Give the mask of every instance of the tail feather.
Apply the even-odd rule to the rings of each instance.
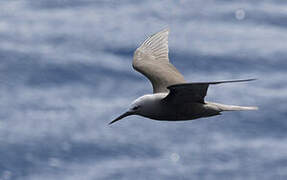
[[[215,103],[211,103],[215,106],[221,111],[237,111],[252,110],[258,110],[258,107],[254,106],[244,106],[228,105],[221,104]]]

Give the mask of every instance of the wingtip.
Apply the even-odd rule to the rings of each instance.
[[[246,79],[246,81],[254,81],[259,79],[256,78],[249,78],[251,79]]]
[[[166,27],[159,32],[169,32],[170,30],[170,28],[168,27]]]
[[[166,32],[169,33],[170,29],[171,28],[168,27],[164,28],[161,30],[151,35],[150,37],[152,37],[156,35],[166,33]]]
[[[255,78],[252,78],[248,79],[242,79],[232,80],[222,81],[212,82],[209,84],[214,84],[229,83],[244,82],[253,81],[258,79]]]

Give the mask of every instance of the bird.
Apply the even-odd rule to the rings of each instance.
[[[148,78],[152,85],[153,89],[153,93],[144,95],[133,101],[127,111],[116,118],[108,124],[112,124],[130,115],[137,115],[154,120],[167,121],[178,121],[191,120],[219,115],[224,111],[258,110],[258,108],[254,106],[242,106],[228,105],[205,101],[205,97],[209,86],[218,84],[251,81],[256,79],[247,79],[231,80],[207,82],[195,82],[187,83],[181,73],[170,63],[168,55],[169,50],[168,45],[169,28],[166,28],[155,34],[150,36],[135,50],[132,64],[133,68]]]

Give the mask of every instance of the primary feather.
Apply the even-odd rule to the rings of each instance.
[[[167,87],[174,84],[185,83],[183,75],[169,62],[168,53],[168,39],[169,29],[165,29],[148,38],[143,42],[139,48],[135,51],[133,61],[133,68],[147,77],[151,81],[153,88],[153,92],[156,93],[164,92],[168,92]]]

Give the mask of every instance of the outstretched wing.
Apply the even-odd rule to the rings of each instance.
[[[170,91],[170,93],[162,100],[167,101],[174,103],[196,102],[200,103],[204,103],[204,99],[207,93],[208,88],[210,84],[232,83],[235,82],[242,82],[256,80],[254,79],[245,79],[243,80],[236,80],[226,81],[206,82],[191,83],[177,84],[173,85],[168,87],[168,88]]]
[[[174,84],[185,83],[184,78],[182,74],[169,62],[168,55],[168,37],[169,29],[165,29],[148,38],[143,42],[139,48],[135,51],[133,61],[133,68],[147,77],[151,81],[153,88],[154,93],[164,92],[168,92],[167,87]]]

